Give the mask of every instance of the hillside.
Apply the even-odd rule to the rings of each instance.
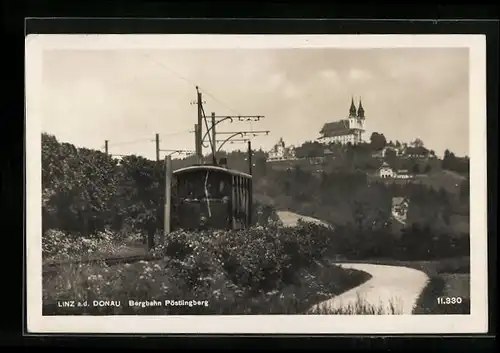
[[[256,202],[324,220],[332,224],[354,226],[366,232],[379,228],[390,227],[392,201],[393,197],[408,197],[410,202],[408,223],[448,232],[465,231],[468,221],[469,193],[467,179],[458,172],[440,169],[418,177],[418,183],[403,183],[399,185],[382,182],[368,182],[367,173],[363,169],[352,170],[353,166],[364,158],[372,158],[369,145],[357,146],[332,146],[342,157],[336,157],[332,160],[343,158],[345,167],[320,172],[297,166],[283,170],[274,170],[267,165],[264,151],[256,151],[253,160],[254,193]],[[136,156],[125,156],[119,162],[99,151],[95,151],[59,142],[52,136],[43,134],[42,177],[44,194],[43,223],[44,230],[55,228],[70,232],[82,232],[87,235],[109,227],[119,230],[128,227],[139,228],[151,237],[163,224],[163,211],[158,205],[163,205],[164,190],[162,186],[165,171],[163,162],[152,161]],[[247,152],[236,152],[218,155],[227,158],[229,167],[248,173]],[[172,161],[175,169],[192,164],[193,158]],[[314,169],[322,165],[305,159]],[[449,152],[447,164],[454,159]],[[320,163],[329,163],[327,159]]]
[[[142,314],[229,314],[298,313],[317,302],[352,288],[367,280],[366,274],[333,266],[325,268],[325,260],[332,256],[355,260],[391,259],[405,261],[442,259],[470,255],[469,229],[456,230],[453,223],[455,215],[463,216],[469,202],[468,193],[462,192],[458,198],[441,187],[438,192],[434,188],[419,184],[387,185],[383,183],[368,183],[366,173],[344,169],[315,173],[300,168],[278,171],[268,170],[261,152],[255,158],[253,190],[255,197],[253,223],[244,230],[215,230],[192,231],[176,229],[162,240],[165,168],[163,161],[153,161],[137,156],[127,156],[118,161],[101,152],[59,142],[54,136],[42,135],[42,181],[43,191],[42,246],[44,262],[59,259],[77,260],[92,257],[105,257],[142,252],[141,240],[147,244],[148,254],[163,260],[137,262],[133,265],[100,263],[61,266],[49,276],[43,275],[44,313],[58,313],[57,300],[91,300],[105,296],[125,300],[145,298],[159,300],[167,294],[172,297],[192,299],[207,298],[213,306],[172,309],[147,308]],[[391,206],[393,197],[407,197],[410,203],[407,224],[396,230],[391,226]],[[244,169],[248,165],[242,152],[227,154],[231,167]],[[330,226],[299,221],[292,214],[288,211],[322,220]],[[95,314],[136,314],[135,310],[116,311],[112,308],[105,308]],[[453,174],[440,173],[439,181],[456,178]],[[279,220],[279,213],[294,227],[283,227]],[[189,160],[176,161],[178,167]],[[296,288],[285,295],[290,288]]]

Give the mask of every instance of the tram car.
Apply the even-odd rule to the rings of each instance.
[[[251,226],[252,221],[252,176],[238,171],[215,165],[195,165],[176,170],[172,172],[171,215],[171,223],[172,229],[241,229]]]

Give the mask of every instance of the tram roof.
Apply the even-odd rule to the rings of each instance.
[[[231,169],[224,168],[219,166],[211,165],[194,165],[187,167],[178,169],[173,171],[174,175],[178,174],[182,174],[191,172],[202,171],[206,171],[208,170],[222,172],[230,174],[236,176],[238,176],[250,179],[253,177],[249,174],[245,173]]]

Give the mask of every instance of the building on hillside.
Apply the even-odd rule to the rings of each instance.
[[[372,157],[382,159],[386,158],[388,150],[393,152],[395,156],[400,157],[404,156],[406,152],[406,147],[403,146],[399,147],[391,146],[387,146],[380,150],[373,153],[372,152]]]
[[[287,147],[282,137],[280,139],[276,145],[269,151],[267,160],[269,161],[273,161],[288,160],[295,159],[295,150],[293,146],[291,146]]]
[[[391,168],[388,164],[384,162],[380,168],[378,170],[378,176],[381,178],[393,178],[395,175],[396,174],[393,168]]]
[[[394,219],[403,225],[406,225],[407,221],[407,217],[410,203],[408,198],[402,197],[393,197],[392,200],[391,214],[393,219]]]
[[[405,151],[405,155],[409,158],[421,159],[425,159],[429,157],[430,154],[428,150],[424,147],[407,147]]]
[[[378,168],[376,174],[373,176],[376,178],[387,179],[391,179],[406,180],[413,179],[413,175],[409,173],[409,171],[405,169],[394,169],[396,168],[390,166],[387,162],[383,162],[383,164]]]
[[[326,156],[334,156],[335,154],[335,152],[328,148],[327,148],[323,150],[323,155]]]
[[[357,144],[362,142],[362,135],[365,130],[365,112],[361,100],[357,109],[354,103],[354,100],[352,99],[348,118],[333,122],[324,124],[324,125],[320,132],[321,136],[318,140],[325,143],[335,143],[348,144],[346,143]]]
[[[400,179],[411,179],[412,177],[408,171],[409,170],[403,169],[399,170],[395,173],[395,178]]]

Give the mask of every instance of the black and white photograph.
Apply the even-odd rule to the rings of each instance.
[[[26,248],[28,329],[37,332],[170,333],[466,333],[487,331],[486,118],[485,38],[477,35],[309,35],[305,36],[251,35],[31,35],[26,37],[26,135],[27,225]]]

